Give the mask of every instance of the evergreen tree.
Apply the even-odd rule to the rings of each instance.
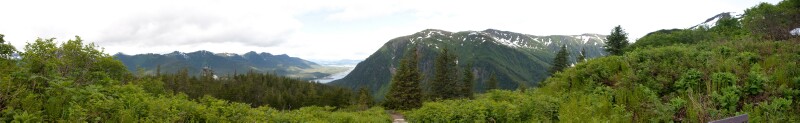
[[[361,87],[359,90],[359,95],[357,104],[358,104],[360,109],[363,110],[367,109],[372,105],[373,101],[373,99],[368,90],[366,87]]]
[[[578,55],[576,63],[577,62],[582,62],[586,60],[586,53],[585,48],[581,48],[580,54]]]
[[[568,53],[565,45],[562,45],[561,48],[554,59],[553,65],[550,70],[551,74],[556,74],[554,73],[559,72],[568,67],[569,64],[568,59],[569,53]]]
[[[422,97],[421,90],[419,84],[422,78],[420,77],[422,76],[418,69],[418,55],[416,47],[413,47],[404,57],[400,62],[400,66],[395,74],[394,74],[390,83],[390,88],[388,93],[386,96],[386,107],[390,109],[408,109],[417,108],[421,106],[422,102]]]
[[[473,98],[473,90],[474,76],[473,74],[471,65],[467,65],[467,66],[464,70],[463,74],[461,92],[460,92],[463,96],[461,97],[468,98]]]
[[[496,75],[493,73],[492,73],[489,80],[488,79],[486,91],[492,90],[494,89],[498,89],[498,81]]]
[[[517,90],[518,90],[524,93],[526,90],[528,88],[526,83],[522,82],[518,82],[518,86]]]
[[[437,99],[450,99],[458,97],[462,88],[456,79],[456,61],[455,63],[456,57],[447,48],[443,48],[441,52],[435,61],[434,68],[435,72],[433,81],[429,84],[431,84],[432,98]]]
[[[627,34],[618,24],[612,31],[610,35],[605,38],[608,40],[606,40],[604,48],[610,55],[621,55],[624,53],[623,49],[628,46],[628,43]]]

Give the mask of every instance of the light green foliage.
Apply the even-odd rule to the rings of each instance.
[[[745,63],[746,64],[750,64],[755,63],[761,60],[760,56],[757,54],[750,52],[741,52],[743,53],[739,53],[736,57],[736,59]]]
[[[713,90],[719,90],[723,88],[732,86],[736,86],[738,80],[736,76],[734,74],[725,72],[721,72],[723,73],[713,73],[711,77],[711,80],[714,88],[716,88]]]
[[[529,121],[529,118],[532,117],[531,112],[534,101],[523,93],[500,90],[495,90],[488,93],[481,95],[474,100],[466,100],[462,99],[456,100],[446,100],[435,102],[426,102],[423,107],[406,113],[406,118],[412,122],[516,122]]]
[[[680,29],[660,30],[653,32],[649,33],[643,37],[637,39],[636,43],[632,44],[628,49],[629,51],[634,49],[652,47],[659,47],[672,45],[679,44],[694,44],[710,38],[710,35],[705,31],[708,30],[704,27],[696,29]]]
[[[747,82],[744,87],[744,90],[746,94],[753,95],[762,94],[760,93],[764,92],[764,88],[767,84],[768,80],[767,79],[762,73],[762,68],[757,64],[753,66],[752,66],[750,71],[748,75]]]
[[[768,102],[764,102],[756,105],[752,104],[749,104],[743,107],[743,110],[749,113],[750,121],[753,122],[795,122],[800,121],[797,117],[786,117],[789,115],[796,115],[791,112],[794,101],[789,99],[781,98],[775,98]]]
[[[723,88],[719,91],[715,92],[712,93],[711,96],[715,103],[718,105],[720,109],[731,112],[737,110],[736,108],[738,104],[741,97],[740,87],[736,86],[729,86]]]

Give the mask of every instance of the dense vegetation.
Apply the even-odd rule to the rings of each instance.
[[[242,74],[237,74],[215,78],[214,74],[212,70],[207,70],[200,76],[190,76],[186,69],[173,74],[159,74],[155,76],[143,75],[143,78],[159,80],[163,82],[163,86],[167,91],[184,93],[193,99],[202,97],[206,95],[231,101],[248,103],[255,107],[260,106],[268,106],[280,109],[295,109],[307,106],[324,106],[345,107],[351,104],[351,100],[353,97],[352,91],[345,88],[335,87],[319,83],[305,81],[269,74],[263,74],[252,71]],[[163,90],[153,89],[153,93],[163,93]]]
[[[250,104],[226,101],[209,96],[192,98],[183,93],[169,93],[168,88],[173,88],[157,79],[147,77],[135,76],[129,72],[123,64],[98,50],[96,46],[92,44],[84,45],[79,37],[57,45],[53,39],[40,39],[28,44],[20,54],[22,58],[13,58],[11,54],[16,52],[15,48],[0,39],[0,74],[0,100],[0,122],[302,122],[389,122],[389,117],[382,108],[376,107],[359,111],[359,109],[312,106],[300,108],[296,110],[277,110],[264,105],[253,109]],[[277,80],[274,84],[299,84],[303,86],[319,85],[314,83],[301,84],[292,80],[278,80],[286,78],[267,75],[240,75],[229,81],[219,82],[230,82],[234,80],[260,79],[259,81]],[[187,75],[183,73],[174,75],[161,75],[166,80],[172,77]],[[177,78],[186,83],[193,79]],[[236,100],[237,96],[227,97]],[[249,87],[259,88],[257,84]],[[187,85],[178,87],[195,87]],[[246,81],[240,83],[247,84]]]
[[[800,0],[787,0],[775,5],[763,4],[747,10],[742,20],[732,18],[719,20],[716,26],[691,29],[667,30],[652,33],[636,42],[621,55],[590,59],[549,77],[540,87],[525,90],[509,91],[499,90],[480,95],[474,100],[459,99],[424,103],[421,108],[404,112],[412,122],[549,122],[707,122],[741,114],[748,114],[750,122],[796,122],[800,121],[800,68],[800,40],[797,36],[782,38],[788,31],[783,32],[765,33],[758,30],[788,27],[800,27],[794,21],[800,9]],[[746,21],[747,18],[767,17],[760,21]],[[768,25],[773,22],[784,22],[775,27]],[[758,25],[767,27],[753,28],[745,25]]]

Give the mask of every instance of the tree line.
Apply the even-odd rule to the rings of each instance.
[[[300,80],[268,73],[261,73],[251,70],[242,74],[235,73],[232,75],[227,75],[218,77],[209,69],[205,69],[200,76],[190,76],[187,69],[183,69],[175,73],[169,73],[161,74],[160,70],[156,70],[156,75],[140,75],[146,78],[150,78],[162,81],[166,92],[181,93],[185,93],[191,98],[199,98],[208,95],[221,99],[238,102],[249,103],[252,107],[264,106],[268,106],[279,109],[295,109],[307,106],[324,106],[345,107],[351,104],[354,97],[352,90],[344,88],[331,86],[316,82]]]

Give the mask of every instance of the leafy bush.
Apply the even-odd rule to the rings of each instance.
[[[711,80],[715,90],[714,91],[720,90],[720,88],[722,88],[732,86],[736,86],[736,84],[738,80],[736,76],[734,74],[726,72],[720,72],[716,73],[713,73],[711,77]]]
[[[757,54],[750,52],[741,52],[743,53],[739,53],[736,57],[736,59],[740,61],[744,61],[746,65],[747,64],[752,64],[757,62],[761,60],[760,56]]]
[[[740,94],[742,92],[738,91],[741,89],[737,86],[727,86],[729,87],[725,87],[719,92],[713,92],[711,96],[715,103],[722,109],[728,111],[735,111],[741,97]]]
[[[756,64],[752,67],[750,72],[748,76],[747,82],[744,89],[746,94],[753,95],[759,94],[763,92],[767,82],[767,78],[762,75],[761,72],[762,71],[760,66]]]
[[[687,71],[681,76],[681,77],[679,81],[675,82],[674,87],[680,92],[684,92],[689,89],[694,90],[699,90],[702,85],[701,86],[702,78],[703,76],[701,72],[695,69],[691,69]]]

